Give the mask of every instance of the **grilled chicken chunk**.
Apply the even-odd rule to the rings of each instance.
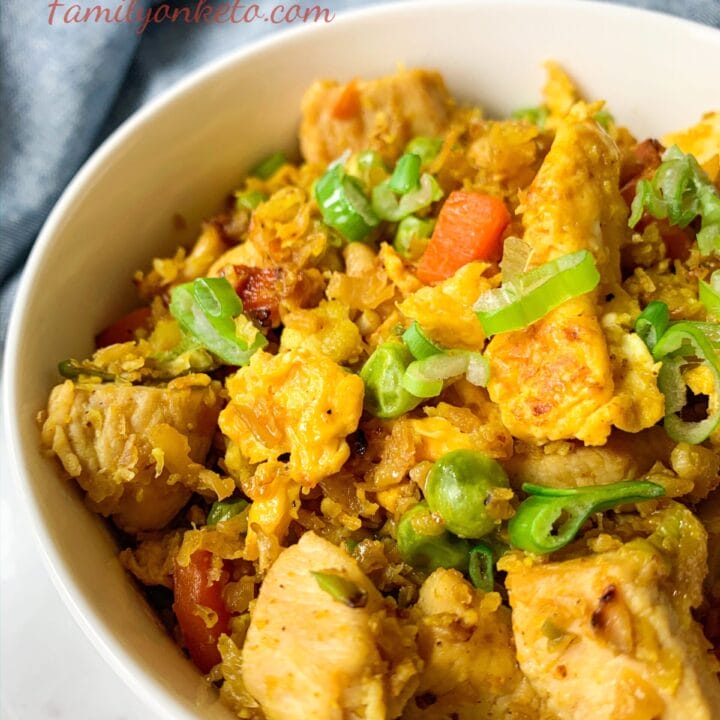
[[[454,104],[439,73],[415,69],[400,71],[394,75],[366,81],[353,81],[343,86],[334,81],[317,81],[306,91],[302,103],[302,122],[300,130],[300,145],[303,156],[310,163],[327,164],[348,149],[355,151],[376,149],[389,161],[396,160],[411,137],[424,135],[433,136],[440,134],[447,126]]]
[[[377,590],[351,557],[338,547],[308,531],[297,544],[283,551],[266,576],[254,610],[243,651],[243,680],[246,688],[259,703],[268,720],[341,720],[352,718],[359,720],[382,720],[398,717],[407,699],[415,689],[420,662],[415,647],[414,628],[401,626]],[[364,602],[344,603],[321,588],[313,572],[332,574],[350,581]]]
[[[418,601],[414,609],[418,626],[418,646],[425,665],[415,697],[407,705],[403,715],[406,720],[445,720],[451,717],[460,720],[537,720],[551,717],[541,713],[539,698],[521,672],[516,660],[508,607],[502,606],[499,594],[475,591],[457,570],[438,569],[432,573],[422,585]]]
[[[211,443],[220,408],[220,399],[217,385],[191,386],[185,377],[179,386],[163,388],[113,384],[83,385],[67,381],[52,390],[42,431],[43,444],[57,456],[68,474],[76,479],[87,495],[86,500],[94,510],[106,516],[112,515],[117,525],[128,532],[160,528],[166,525],[190,498],[193,489],[200,489],[206,480],[208,490],[219,478],[202,466]],[[225,488],[227,495],[233,488]]]
[[[699,521],[683,506],[676,504],[653,514],[645,521],[653,531],[648,538],[637,538],[596,555],[535,565],[519,557],[507,556],[500,564],[506,572],[518,661],[524,674],[561,720],[713,720],[720,716],[720,685],[716,673],[720,668],[690,610],[701,603],[703,578],[706,572],[707,534]]]

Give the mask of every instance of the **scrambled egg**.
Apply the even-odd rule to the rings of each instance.
[[[219,427],[251,463],[285,464],[284,475],[309,489],[323,478],[338,471],[349,457],[349,448],[344,438],[356,429],[362,410],[364,388],[361,378],[345,370],[325,355],[316,355],[299,348],[273,356],[261,351],[256,353],[247,367],[239,369],[226,383],[231,400],[219,417]]]
[[[450,278],[434,286],[424,287],[411,295],[399,304],[399,309],[406,318],[418,321],[430,339],[446,347],[460,347],[472,350],[482,350],[485,340],[485,335],[472,307],[481,293],[495,286],[495,282],[486,276],[490,267],[489,263],[473,262],[462,267]]]
[[[616,331],[611,320],[601,324],[595,292],[569,300],[526,329],[494,336],[486,351],[491,367],[490,396],[500,407],[503,422],[516,438],[539,443],[560,439],[577,438],[591,445],[604,445],[613,425],[635,431],[654,425],[663,416],[663,399],[656,385],[656,369],[648,353],[621,329]],[[597,123],[587,117],[587,108],[579,103],[560,126],[552,147],[527,194],[523,218],[526,242],[532,247],[531,264],[535,266],[580,249],[592,251],[602,278],[599,292],[618,293],[620,276],[619,246],[626,232],[627,208],[618,190],[619,150]]]

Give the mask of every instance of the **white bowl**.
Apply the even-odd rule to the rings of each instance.
[[[666,16],[593,2],[512,0],[455,1],[385,5],[337,17],[330,25],[306,27],[268,40],[203,68],[138,112],[99,149],[75,177],[46,222],[25,270],[10,325],[5,366],[6,424],[12,464],[29,505],[32,522],[53,577],[74,616],[110,664],[157,713],[173,720],[231,717],[227,710],[209,702],[200,676],[169,639],[116,560],[116,548],[104,523],[85,508],[73,484],[60,481],[56,464],[41,456],[35,414],[45,406],[48,390],[57,382],[56,361],[91,353],[93,334],[132,305],[132,272],[192,236],[200,219],[214,210],[254,160],[277,148],[294,149],[302,90],[316,77],[374,76],[393,71],[397,63],[441,69],[455,95],[481,104],[494,115],[537,102],[544,77],[541,62],[552,57],[570,71],[590,98],[606,98],[615,117],[642,138],[686,126],[720,103],[718,76],[720,32]],[[185,235],[172,228],[175,212],[189,221]]]

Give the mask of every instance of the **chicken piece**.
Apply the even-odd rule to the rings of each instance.
[[[362,720],[382,720],[399,717],[405,703],[415,690],[421,665],[415,646],[415,629],[409,625],[401,625],[388,604],[350,556],[336,546],[309,531],[301,537],[299,543],[283,551],[268,573],[261,587],[243,649],[243,684],[260,705],[268,720],[342,720],[347,717]],[[315,572],[332,574],[347,579],[358,591],[358,597],[365,593],[365,602],[358,601],[355,607],[335,598],[319,585]]]
[[[359,377],[346,371],[325,355],[313,354],[300,348],[273,356],[261,351],[254,354],[248,366],[241,368],[226,381],[231,401],[219,416],[219,428],[235,444],[250,463],[268,463],[268,469],[257,470],[272,476],[271,467],[284,466],[283,475],[307,488],[314,487],[319,480],[339,471],[349,456],[349,447],[344,437],[356,430],[362,411],[364,385]],[[290,455],[286,463],[279,462],[278,458],[286,453]]]
[[[668,465],[674,444],[661,427],[653,427],[636,434],[632,434],[615,431],[611,434],[606,445],[602,447],[587,447],[581,444],[566,442],[551,443],[541,448],[530,445],[522,447],[516,445],[514,455],[503,463],[515,486],[519,487],[523,483],[532,483],[561,488],[568,488],[611,483],[643,477],[658,461]]]
[[[445,720],[450,717],[459,720],[536,720],[550,716],[540,713],[540,699],[522,674],[515,658],[509,608],[502,606],[499,594],[477,591],[455,570],[437,569],[423,584],[413,613],[418,625],[418,647],[425,665],[415,697],[408,704],[403,714],[406,720]]]
[[[309,163],[326,165],[348,149],[357,151],[376,149],[388,161],[394,161],[401,153],[408,141],[415,136],[435,136],[441,134],[448,124],[454,105],[441,76],[436,72],[415,69],[400,71],[396,74],[369,81],[353,81],[345,86],[333,81],[316,81],[306,92],[302,101],[302,122],[300,132],[300,145],[303,156]]]
[[[55,387],[50,395],[47,414],[42,430],[42,441],[60,460],[64,468],[87,493],[86,499],[91,508],[105,516],[112,516],[117,525],[128,532],[161,528],[167,524],[189,499],[193,490],[206,483],[208,490],[219,478],[202,466],[214,433],[221,402],[218,383],[211,383],[207,376],[185,376],[164,388],[109,384],[75,384],[69,381]],[[228,494],[233,490],[222,483],[214,497]]]
[[[478,296],[483,292],[497,286],[495,279],[487,276],[491,266],[484,262],[471,262],[462,267],[450,278],[434,286],[423,287],[402,301],[398,307],[405,317],[412,320],[417,320],[430,339],[447,347],[482,350],[485,342],[485,335],[472,307]]]
[[[675,503],[645,519],[652,532],[648,538],[639,537],[599,554],[558,562],[536,564],[517,556],[506,556],[499,564],[506,572],[517,655],[522,671],[561,720],[675,720],[713,720],[720,709],[720,684],[716,675],[720,666],[708,652],[709,645],[690,611],[702,601],[702,582],[707,569],[707,533],[689,509]]]
[[[654,424],[663,415],[663,401],[655,382],[656,367],[647,350],[639,346],[614,316],[607,320],[607,329],[601,325],[595,292],[569,300],[526,329],[496,335],[486,349],[492,372],[488,388],[491,399],[499,404],[503,422],[515,437],[532,442],[576,438],[590,445],[603,445],[613,425],[635,432]],[[626,227],[627,208],[618,191],[619,155],[617,148],[596,122],[587,117],[587,108],[578,104],[558,130],[555,141],[527,195],[523,222],[525,229],[524,239],[532,248],[531,264],[535,266],[580,249],[592,251],[601,274],[600,292],[621,293],[619,249]]]

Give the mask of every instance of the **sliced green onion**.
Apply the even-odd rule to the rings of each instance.
[[[667,217],[667,209],[663,201],[654,190],[649,180],[643,179],[637,183],[636,189],[636,193],[631,205],[631,213],[628,222],[629,227],[634,227],[639,221],[646,209],[655,219],[663,219]]]
[[[206,526],[212,526],[225,521],[241,513],[249,504],[247,500],[243,499],[235,499],[237,500],[215,501],[212,505],[208,513],[206,521]]]
[[[522,490],[530,495],[520,505],[508,524],[510,542],[516,548],[539,555],[550,553],[560,549],[570,543],[590,516],[595,513],[607,511],[621,504],[640,502],[650,499],[661,497],[665,494],[665,489],[656,484],[644,481],[626,481],[604,485],[566,489],[550,488],[526,483],[522,485]]]
[[[366,188],[371,188],[387,177],[387,167],[382,157],[377,151],[371,150],[365,150],[351,157],[347,165],[347,170],[348,174],[358,177],[362,182]]]
[[[177,286],[171,292],[169,310],[185,332],[226,363],[233,365],[243,366],[247,364],[254,353],[267,344],[267,340],[259,331],[251,344],[237,336],[235,320],[243,311],[242,303],[230,284],[225,278],[199,278],[191,282]]]
[[[410,260],[416,260],[420,258],[426,249],[428,241],[432,234],[436,222],[435,219],[420,219],[413,215],[409,215],[401,220],[397,228],[393,243],[394,249],[403,257]]]
[[[353,241],[363,240],[379,223],[379,219],[373,210],[358,179],[346,174],[342,164],[336,163],[315,183],[315,196],[325,223],[337,231],[347,239]]]
[[[484,592],[491,592],[494,588],[494,562],[493,553],[490,547],[483,543],[480,543],[471,549],[469,555],[468,574],[475,588],[482,590]]]
[[[539,105],[541,106],[522,108],[518,109],[511,113],[511,119],[524,120],[530,123],[538,126],[541,130],[545,127],[549,112],[547,107],[543,105]]]
[[[253,210],[260,204],[268,199],[268,194],[255,190],[243,192],[236,194],[236,207],[240,208],[240,206],[249,210]]]
[[[635,331],[645,343],[651,352],[659,340],[668,328],[670,320],[670,314],[667,304],[661,301],[651,301],[638,317],[635,323]]]
[[[672,224],[682,228],[687,227],[696,217],[701,216],[701,227],[696,239],[702,255],[720,252],[720,194],[692,154],[685,154],[676,146],[672,146],[663,155],[663,161],[655,172],[651,181],[644,179],[638,183],[628,223],[630,227],[634,227],[646,211],[656,219],[668,219]]]
[[[714,318],[720,320],[720,271],[714,271],[710,278],[710,283],[700,280],[699,285],[699,298],[705,307],[709,315]]]
[[[287,161],[285,154],[283,152],[279,151],[268,156],[262,160],[250,171],[250,175],[263,180],[269,180]]]
[[[388,181],[388,186],[396,193],[402,195],[416,189],[420,180],[420,174],[421,160],[420,156],[410,153],[406,153],[400,157],[392,174]]]
[[[351,608],[363,608],[367,603],[368,595],[366,591],[358,586],[355,582],[337,573],[321,571],[310,571],[321,590],[329,594],[333,599],[346,605]]]
[[[528,265],[533,252],[532,248],[526,241],[514,236],[508,236],[503,243],[503,253],[500,265],[503,281],[506,282],[513,280],[527,271]]]
[[[468,355],[468,365],[466,373],[466,377],[467,381],[476,386],[481,387],[486,387],[490,376],[490,367],[488,362],[482,354],[477,352],[470,352]]]
[[[412,355],[403,343],[389,341],[380,345],[367,360],[360,372],[360,376],[365,386],[365,394],[364,401],[366,410],[374,416],[387,419],[397,417],[413,409],[421,402],[420,398],[410,393],[402,387],[401,382],[407,368],[412,363]]]
[[[405,153],[410,153],[420,157],[423,167],[432,162],[439,153],[443,145],[444,141],[442,137],[436,137],[418,136],[409,141],[405,149]]]
[[[372,207],[379,218],[393,222],[398,222],[409,215],[429,206],[443,197],[443,191],[433,176],[425,173],[420,177],[420,185],[417,189],[402,195],[399,199],[389,185],[389,181],[385,181],[376,186],[372,192]]]
[[[697,235],[697,241],[701,254],[706,256],[712,253],[720,254],[720,196],[713,184],[709,183],[702,186],[698,192],[698,198],[702,220],[701,228]]]
[[[608,131],[610,127],[615,121],[613,116],[607,109],[603,108],[594,114],[593,118],[604,130]]]
[[[419,398],[430,398],[438,396],[442,391],[444,385],[443,380],[428,378],[423,372],[421,364],[422,361],[414,361],[409,365],[401,379],[401,385],[406,391]]]
[[[600,276],[591,253],[586,250],[581,250],[548,262],[503,284],[500,288],[489,291],[480,296],[474,308],[486,334],[490,336],[499,333],[525,328],[540,319],[567,300],[593,290],[599,282]]]
[[[438,346],[429,339],[417,321],[413,321],[409,328],[402,335],[403,340],[413,356],[417,360],[421,360],[426,358],[443,352],[443,349]]]
[[[70,379],[76,379],[82,376],[96,377],[105,382],[111,382],[116,380],[116,375],[104,371],[92,365],[85,365],[73,359],[68,359],[58,363],[58,371],[64,377]]]
[[[424,398],[434,397],[440,394],[445,380],[462,375],[467,371],[469,362],[469,353],[464,351],[449,351],[432,355],[420,360],[416,360],[410,364],[402,378],[402,387],[414,395]]]
[[[658,377],[658,386],[665,397],[665,413],[664,426],[669,436],[677,442],[686,442],[692,444],[700,444],[715,431],[720,423],[720,359],[711,339],[703,330],[704,323],[697,323],[683,321],[672,324],[660,339],[653,349],[653,355],[656,360],[662,360],[662,364]],[[705,419],[693,422],[684,420],[680,414],[687,402],[687,392],[682,370],[686,364],[695,365],[699,362],[709,368],[713,378],[713,395],[709,400],[708,414]]]

